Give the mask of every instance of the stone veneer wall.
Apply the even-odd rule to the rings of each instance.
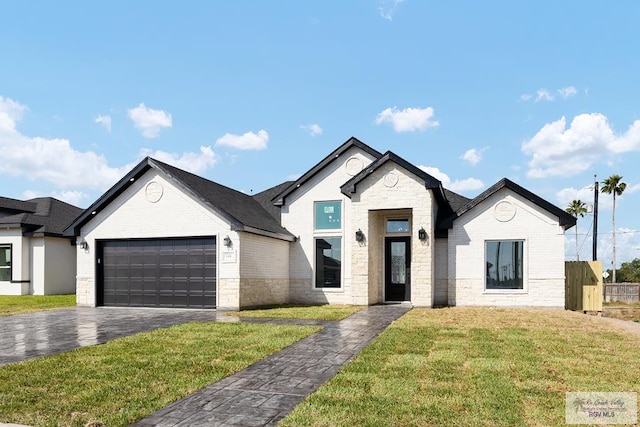
[[[434,269],[432,263],[434,252],[434,228],[433,215],[434,205],[432,192],[426,189],[422,180],[392,162],[388,162],[370,175],[358,185],[358,192],[351,198],[351,228],[355,230],[360,228],[367,237],[367,245],[352,244],[352,268],[366,265],[369,274],[354,276],[352,281],[355,304],[366,304],[370,302],[369,275],[382,274],[382,259],[376,262],[376,249],[370,249],[372,244],[382,246],[383,240],[380,235],[381,229],[376,226],[370,229],[370,211],[381,211],[406,210],[411,212],[411,302],[416,306],[432,306],[433,296]],[[419,228],[427,230],[428,239],[425,243],[417,239]],[[375,285],[383,287],[382,280]],[[380,294],[377,289],[374,294]]]

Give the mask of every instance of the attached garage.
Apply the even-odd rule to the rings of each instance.
[[[97,242],[98,305],[114,306],[193,308],[216,308],[216,241],[215,237],[203,238],[107,240]]]

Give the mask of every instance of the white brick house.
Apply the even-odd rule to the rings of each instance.
[[[251,197],[147,157],[81,215],[64,233],[77,241],[77,298],[80,305],[117,305],[222,308],[231,309],[285,303],[376,304],[386,302],[409,302],[417,306],[451,305],[564,306],[564,230],[576,224],[572,216],[505,178],[471,201],[445,189],[438,180],[393,153],[381,153],[352,137],[294,182],[285,183]]]

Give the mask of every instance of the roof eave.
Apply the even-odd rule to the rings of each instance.
[[[290,234],[277,233],[248,226],[245,226],[241,229],[236,230],[238,231],[242,231],[263,236],[274,238],[285,241],[292,242],[296,241],[296,237]]]

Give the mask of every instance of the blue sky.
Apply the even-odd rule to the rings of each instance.
[[[47,194],[85,208],[147,154],[249,194],[299,176],[352,135],[381,151],[392,151],[436,176],[449,188],[471,198],[505,176],[563,208],[576,197],[591,203],[594,173],[601,180],[617,172],[629,186],[618,200],[616,219],[618,262],[640,257],[640,219],[635,213],[640,195],[640,97],[637,22],[640,6],[638,2],[554,1],[519,2],[507,1],[259,1],[5,2],[0,6],[0,38],[3,46],[0,65],[0,196],[23,199]],[[599,256],[607,265],[611,258],[611,196],[600,195]],[[592,214],[578,221],[581,259],[590,259]],[[566,259],[575,258],[574,229],[567,231]]]

